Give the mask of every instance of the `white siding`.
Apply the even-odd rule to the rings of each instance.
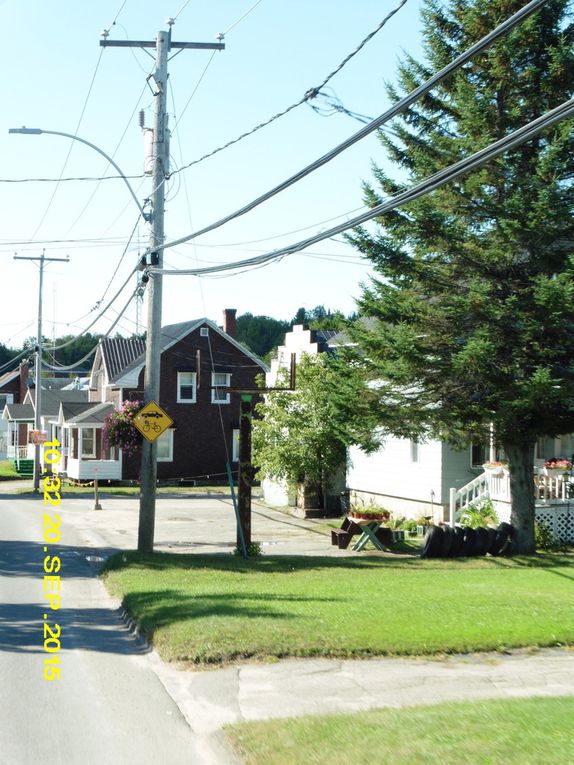
[[[479,470],[472,470],[470,466],[471,460],[470,447],[460,450],[455,450],[448,444],[442,442],[442,449],[443,453],[442,462],[442,495],[444,504],[449,502],[449,492],[450,488],[454,488],[459,489],[471,481],[483,471]]]
[[[432,441],[418,443],[418,462],[412,462],[411,440],[388,436],[382,448],[369,456],[355,446],[350,449],[350,462],[347,481],[348,487],[353,490],[424,502],[442,503],[441,487],[442,451],[440,442]]]

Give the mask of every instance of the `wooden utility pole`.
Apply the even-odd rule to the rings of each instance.
[[[253,474],[252,457],[252,432],[253,398],[251,394],[242,394],[240,402],[239,453],[238,484],[238,512],[237,545],[238,549],[243,549],[243,545],[248,552],[251,541],[251,507]]]
[[[153,132],[153,151],[151,231],[148,253],[146,257],[147,264],[163,268],[165,182],[169,175],[169,134],[167,123],[168,54],[173,49],[204,49],[221,50],[225,47],[223,43],[172,42],[171,30],[175,20],[168,18],[169,31],[159,31],[155,41],[109,41],[106,34],[104,40],[100,41],[100,46],[156,48],[156,62],[155,69],[148,79],[153,85],[155,102]],[[149,275],[148,290],[148,310],[144,388],[144,404],[154,401],[159,404],[160,388],[162,287],[161,272]],[[154,538],[157,468],[157,443],[144,440],[142,446],[140,507],[138,535],[138,552],[153,552]]]
[[[37,338],[35,352],[35,392],[34,407],[35,411],[34,420],[34,428],[37,432],[41,430],[41,417],[42,395],[41,383],[42,353],[42,316],[43,282],[44,266],[46,262],[69,262],[69,257],[63,258],[46,258],[44,249],[40,257],[14,255],[14,259],[28,260],[33,261],[39,261],[39,288],[38,305],[37,328]],[[43,471],[40,462],[40,443],[35,443],[34,453],[33,482],[34,494],[39,492],[40,477]]]

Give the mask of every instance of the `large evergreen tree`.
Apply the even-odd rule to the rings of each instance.
[[[513,525],[516,529],[516,551],[534,551],[534,500],[532,470],[536,438],[574,432],[574,150],[572,119],[562,122],[478,170],[379,219],[375,232],[362,228],[350,238],[374,265],[375,275],[358,303],[362,314],[372,320],[355,322],[351,334],[362,350],[354,357],[368,379],[379,381],[368,389],[381,425],[395,434],[438,437],[462,446],[473,439],[486,442],[490,422],[509,459]],[[539,11],[455,73],[393,123],[394,138],[381,134],[381,141],[398,174],[374,168],[377,185],[365,186],[367,203],[373,205],[496,140],[571,97],[574,84],[574,30],[568,1],[550,0]],[[388,90],[396,101],[521,7],[524,0],[426,0],[423,10],[425,60],[420,63],[407,55],[398,68],[398,85]]]

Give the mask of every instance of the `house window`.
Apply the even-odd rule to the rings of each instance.
[[[419,463],[419,442],[415,439],[411,439],[410,444],[410,454],[411,462],[415,463]]]
[[[196,403],[196,380],[197,376],[195,372],[178,372],[177,381],[178,386],[177,393],[177,403]]]
[[[200,330],[200,336],[205,337],[209,336],[209,329],[206,327],[201,327]]]
[[[96,456],[95,447],[95,428],[82,428],[81,435],[81,458],[93,458]]]
[[[239,437],[240,433],[239,429],[233,429],[232,434],[232,462],[239,462]]]
[[[212,373],[212,403],[225,404],[230,403],[230,394],[227,388],[229,387],[231,375],[227,373]]]
[[[173,461],[173,436],[174,432],[173,429],[168,429],[161,434],[156,440],[157,446],[157,462],[169,462]]]

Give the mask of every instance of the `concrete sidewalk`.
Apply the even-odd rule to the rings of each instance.
[[[152,650],[148,656],[150,664],[186,718],[198,740],[203,759],[193,765],[238,765],[221,734],[222,726],[240,721],[365,710],[378,707],[399,707],[463,699],[505,698],[535,695],[574,695],[574,651],[563,649],[546,649],[534,652],[517,651],[506,654],[465,655],[439,659],[386,658],[367,660],[284,660],[273,663],[247,663],[210,671],[185,671],[163,663]],[[225,496],[195,496],[187,498],[171,497],[158,498],[156,514],[156,550],[181,552],[230,553],[235,546],[235,519],[231,499]],[[115,499],[102,495],[102,511],[93,510],[93,499],[63,499],[59,509],[63,522],[71,524],[87,546],[99,548],[95,555],[104,555],[116,549],[134,549],[136,545],[139,502],[136,498]],[[330,546],[329,530],[321,520],[303,520],[289,516],[255,502],[253,506],[253,540],[261,543],[264,554],[363,555]]]

